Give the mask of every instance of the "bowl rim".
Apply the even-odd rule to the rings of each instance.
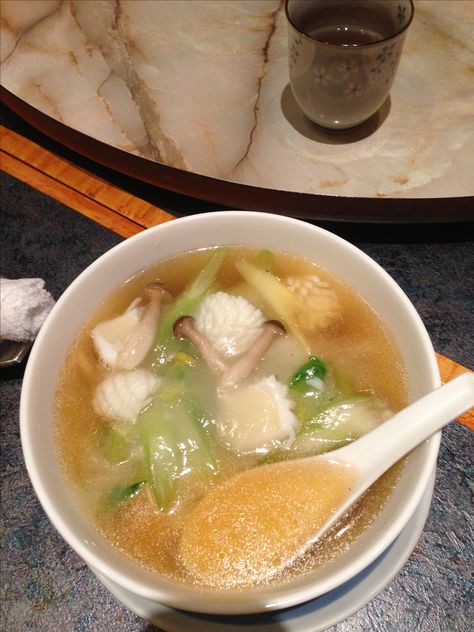
[[[274,214],[249,211],[218,211],[183,217],[151,228],[131,237],[108,250],[82,271],[62,294],[44,324],[33,346],[24,375],[20,403],[20,428],[23,453],[28,473],[37,497],[51,522],[64,539],[88,565],[131,592],[151,600],[186,610],[211,614],[248,614],[284,608],[301,603],[325,593],[342,584],[371,563],[393,542],[417,507],[435,468],[441,433],[437,433],[416,450],[424,449],[425,455],[418,478],[413,487],[409,501],[390,526],[386,535],[367,548],[350,567],[350,573],[338,571],[332,579],[321,582],[293,581],[277,586],[221,592],[186,586],[181,583],[161,577],[156,585],[152,585],[154,575],[148,571],[144,572],[151,577],[149,582],[135,578],[111,566],[96,549],[79,537],[58,506],[41,474],[41,456],[35,449],[29,429],[30,421],[29,407],[36,367],[48,338],[50,325],[84,282],[107,262],[121,255],[123,249],[150,240],[161,234],[165,238],[186,224],[191,230],[194,224],[208,221],[239,222],[265,220],[284,227],[299,225],[346,249],[351,254],[364,260],[366,265],[371,266],[387,285],[410,317],[426,357],[426,375],[433,389],[440,385],[439,369],[432,344],[422,320],[408,297],[385,269],[353,244],[329,231],[301,220]],[[111,283],[110,291],[118,284]],[[136,271],[129,274],[130,279]]]

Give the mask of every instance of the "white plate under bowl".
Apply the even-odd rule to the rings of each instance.
[[[93,569],[91,569],[108,590],[123,604],[141,618],[167,632],[250,632],[254,630],[261,632],[320,632],[344,620],[374,598],[395,576],[405,564],[417,543],[426,521],[430,508],[435,478],[434,471],[420,503],[409,521],[396,539],[381,556],[355,577],[338,588],[322,596],[301,605],[279,611],[273,611],[267,614],[231,616],[214,616],[181,611],[150,601],[122,588]]]

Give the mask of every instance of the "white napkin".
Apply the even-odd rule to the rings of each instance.
[[[34,339],[55,302],[52,296],[44,287],[45,283],[43,279],[35,278],[13,279],[0,278],[0,338],[17,341],[25,341]]]

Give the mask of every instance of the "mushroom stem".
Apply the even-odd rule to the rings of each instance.
[[[149,303],[140,321],[128,335],[118,356],[117,363],[117,368],[124,370],[131,370],[137,367],[144,359],[153,344],[161,310],[161,304],[163,300],[169,298],[170,294],[164,284],[158,281],[146,286],[141,293],[141,300]]]
[[[263,325],[263,332],[253,345],[230,367],[224,373],[221,382],[220,387],[224,389],[233,387],[239,384],[254,368],[277,336],[287,333],[285,327],[278,320],[268,320]]]
[[[176,338],[188,338],[198,350],[205,361],[211,369],[217,373],[221,374],[227,369],[227,365],[217,350],[213,346],[206,337],[199,332],[194,325],[195,319],[191,316],[184,315],[176,320],[173,327],[173,332]]]

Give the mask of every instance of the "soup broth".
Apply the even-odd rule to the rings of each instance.
[[[83,326],[69,352],[58,384],[55,409],[58,454],[66,477],[82,509],[107,541],[150,571],[189,584],[200,584],[179,559],[180,535],[195,504],[210,489],[237,473],[263,464],[330,451],[356,439],[408,403],[405,369],[389,334],[373,309],[355,291],[316,264],[289,254],[253,248],[231,247],[196,251],[150,266],[112,293]],[[361,536],[380,512],[396,484],[403,466],[399,463],[378,480],[355,506],[299,560],[269,581],[280,582],[327,564]],[[228,583],[215,581],[210,588],[220,589]],[[145,325],[151,325],[152,338]]]

